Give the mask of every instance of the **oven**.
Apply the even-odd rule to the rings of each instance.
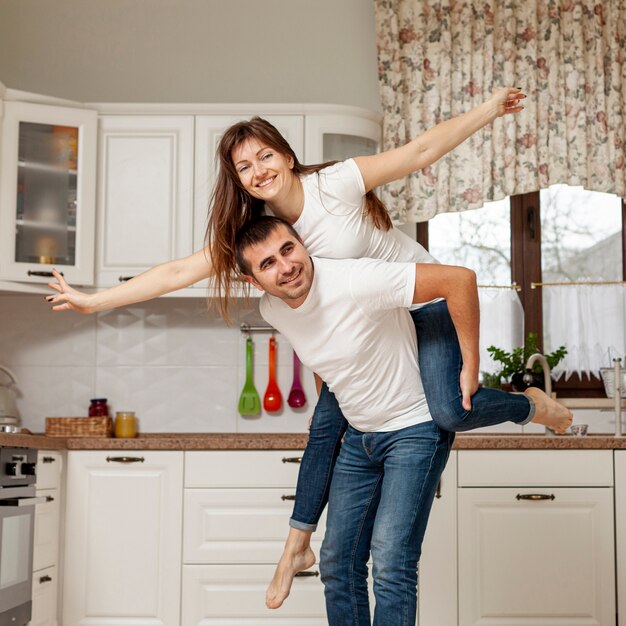
[[[36,498],[35,493],[37,451],[31,449],[3,447],[0,451],[0,626],[25,626],[31,619],[32,573],[35,505],[45,501],[45,497]]]

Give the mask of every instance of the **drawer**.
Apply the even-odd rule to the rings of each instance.
[[[60,523],[59,519],[60,513],[58,490],[37,490],[37,497],[46,497],[46,502],[35,506],[35,523],[33,557],[33,570],[37,571],[57,564],[58,560]]]
[[[182,624],[187,626],[327,626],[323,588],[319,576],[295,577],[289,598],[279,610],[270,610],[265,607],[265,592],[274,572],[274,565],[184,565],[183,569]],[[315,567],[308,571],[320,573]]]
[[[50,567],[34,574],[33,578],[32,617],[28,626],[57,626],[57,592],[58,588],[57,571],[57,567]]]
[[[613,474],[612,451],[607,450],[458,450],[458,487],[509,486],[539,487],[544,486],[580,487],[591,486],[613,486]]]
[[[37,489],[56,489],[60,487],[60,480],[62,469],[62,463],[63,459],[62,454],[58,451],[39,451],[37,461],[37,479],[36,483]]]
[[[186,489],[184,499],[183,563],[277,563],[282,552],[289,528],[288,522],[293,508],[293,501],[285,498],[293,495],[295,490],[279,489]],[[317,557],[324,534],[326,513],[324,513],[313,537],[312,548]]]
[[[203,451],[185,452],[185,487],[190,488],[213,487],[278,487],[295,488],[303,450],[273,451]]]

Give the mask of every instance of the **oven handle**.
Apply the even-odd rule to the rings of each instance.
[[[45,503],[47,500],[45,496],[40,496],[38,497],[18,497],[12,498],[0,499],[0,506],[9,507],[33,506],[39,504]]]

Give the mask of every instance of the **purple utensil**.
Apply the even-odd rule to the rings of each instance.
[[[293,408],[298,408],[304,406],[306,403],[306,397],[300,381],[300,362],[298,357],[294,350],[293,355],[293,383],[288,398],[288,405]]]

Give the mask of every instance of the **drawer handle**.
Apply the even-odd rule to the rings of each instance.
[[[522,500],[538,501],[551,500],[551,501],[555,499],[555,495],[553,494],[547,495],[549,494],[517,494],[516,497],[517,501]]]
[[[302,571],[295,574],[295,577],[317,577],[319,576],[319,572],[317,571]]]
[[[286,501],[295,501],[296,497],[295,495],[282,495],[281,498],[281,500]]]
[[[39,578],[39,582],[40,584],[53,581],[51,577],[47,575],[44,575]]]
[[[441,480],[439,480],[437,486],[436,491],[435,498],[439,499],[442,497],[441,490]]]
[[[47,495],[46,498],[46,502],[52,502],[54,501],[54,497],[49,495]]]
[[[127,464],[132,463],[139,462],[143,463],[145,461],[144,457],[120,456],[122,457],[107,457],[106,460],[108,462],[114,462]]]
[[[49,277],[54,277],[54,275],[49,271],[32,271],[30,270],[26,272],[28,276]],[[60,276],[64,276],[63,272],[59,272]]]
[[[52,463],[56,461],[57,460],[53,457],[49,456],[45,456],[42,458],[42,462],[45,463]]]
[[[282,460],[283,463],[295,463],[300,464],[302,460],[302,457],[284,457]]]
[[[117,280],[121,283],[131,280],[135,276],[119,276]]]

